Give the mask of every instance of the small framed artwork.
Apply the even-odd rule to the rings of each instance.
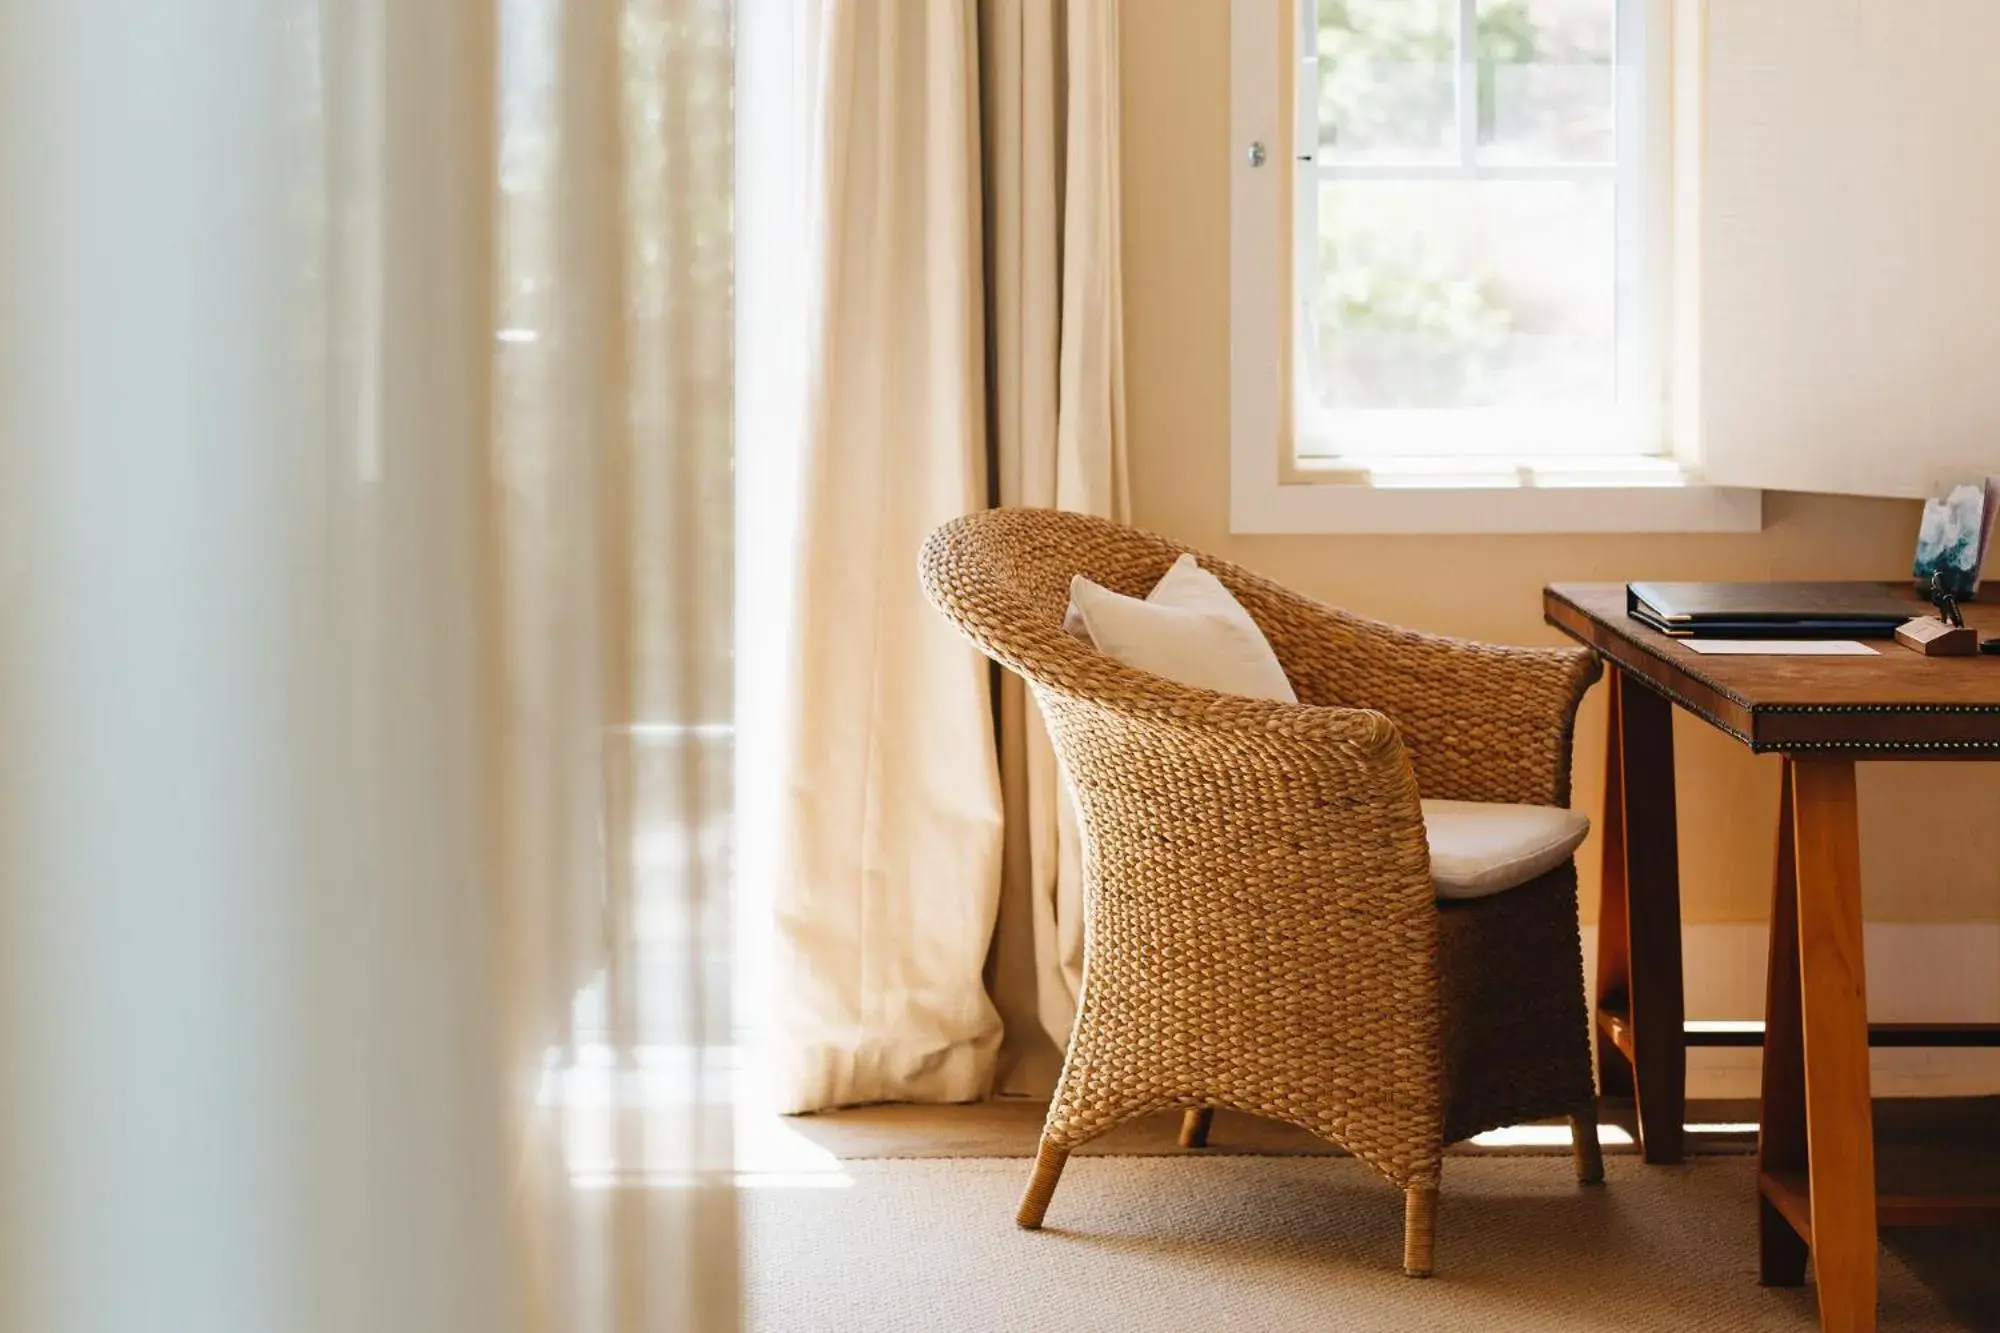
[[[1920,591],[1929,589],[1937,575],[1944,588],[1960,599],[1975,597],[2000,501],[2000,477],[1988,476],[1982,486],[1966,484],[1954,488],[1946,497],[1929,499],[1925,503],[1913,567],[1914,580]]]

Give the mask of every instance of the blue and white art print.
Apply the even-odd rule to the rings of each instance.
[[[1920,589],[1929,587],[1934,574],[1943,573],[1942,583],[1955,597],[1968,598],[1976,594],[1996,505],[2000,498],[2000,478],[1988,478],[1984,487],[1964,484],[1953,489],[1945,498],[1926,500],[1912,572]]]

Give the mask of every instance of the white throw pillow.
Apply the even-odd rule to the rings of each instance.
[[[1103,588],[1080,575],[1073,577],[1066,628],[1120,662],[1182,684],[1247,697],[1293,703],[1298,699],[1267,639],[1246,610],[1214,575],[1200,568],[1193,555],[1182,554],[1144,601]]]

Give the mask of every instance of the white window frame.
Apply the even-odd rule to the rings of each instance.
[[[1647,456],[1627,447],[1557,458],[1504,455],[1441,457],[1383,467],[1352,457],[1299,459],[1294,448],[1290,361],[1298,311],[1289,277],[1308,238],[1294,233],[1291,191],[1316,168],[1292,159],[1291,144],[1318,129],[1300,124],[1304,102],[1290,94],[1301,67],[1285,68],[1304,18],[1296,0],[1232,0],[1231,329],[1231,530],[1241,533],[1755,531],[1762,526],[1761,492],[1699,485],[1694,459],[1668,449]],[[1646,45],[1645,79],[1625,81],[1649,100],[1640,152],[1621,152],[1621,165],[1649,173],[1663,187],[1646,192],[1642,221],[1657,242],[1646,249],[1623,237],[1620,279],[1644,290],[1621,292],[1620,319],[1643,319],[1645,327],[1619,330],[1643,365],[1659,365],[1670,342],[1665,317],[1669,284],[1667,182],[1673,157],[1669,103],[1672,42],[1661,38]],[[1672,33],[1671,0],[1620,0],[1646,7],[1647,26],[1655,35]],[[1658,438],[1666,412],[1645,425]],[[1641,108],[1621,104],[1620,116],[1638,115]]]

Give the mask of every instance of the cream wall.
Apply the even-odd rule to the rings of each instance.
[[[1127,387],[1136,522],[1259,570],[1322,599],[1417,627],[1511,643],[1562,643],[1541,621],[1539,588],[1548,581],[1654,578],[1889,578],[1907,570],[1918,517],[1916,502],[1770,493],[1764,533],[1738,536],[1440,537],[1231,536],[1228,529],[1228,198],[1229,6],[1227,0],[1128,0],[1121,8]],[[1864,877],[1871,921],[2000,921],[2000,765],[1878,764],[1861,767]],[[1778,760],[1757,756],[1696,721],[1677,718],[1684,910],[1690,922],[1763,921],[1768,909]],[[1595,817],[1601,805],[1604,704],[1601,686],[1586,700],[1577,743],[1575,800]],[[1909,844],[1939,851],[1915,875],[1891,853]],[[1595,915],[1595,848],[1584,851],[1585,916]]]

